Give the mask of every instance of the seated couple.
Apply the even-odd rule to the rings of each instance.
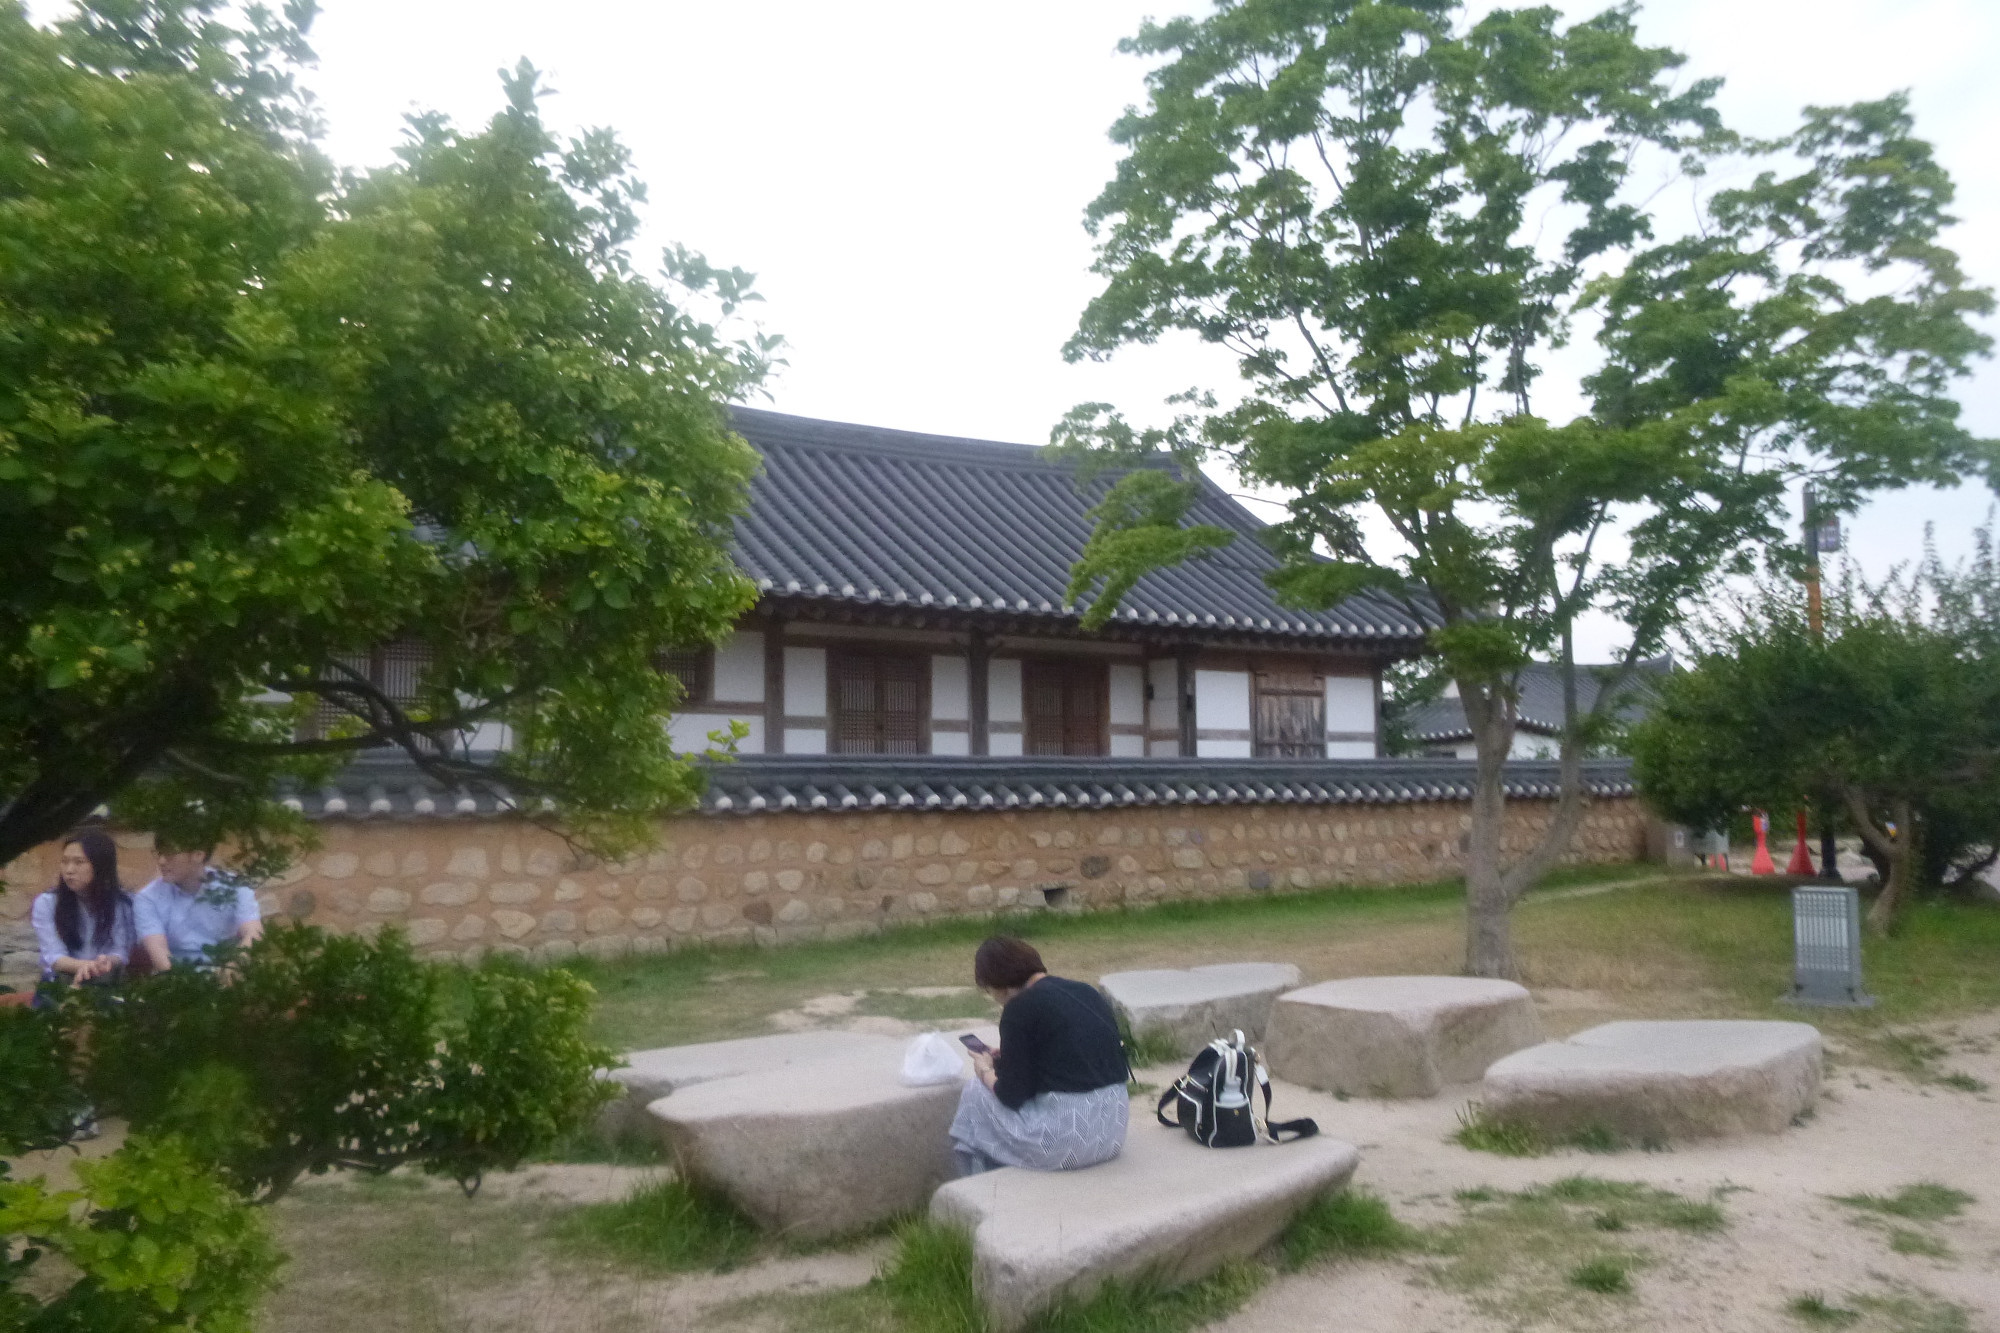
[[[255,891],[243,880],[209,864],[211,849],[179,846],[164,838],[156,841],[159,875],[134,895],[120,885],[115,842],[102,829],[90,828],[73,833],[61,846],[56,885],[33,900],[31,922],[39,944],[43,983],[107,984],[129,972],[164,971],[173,966],[206,966],[211,948],[227,942],[253,944],[263,933]]]
[[[1023,940],[999,936],[984,941],[975,954],[974,979],[980,989],[1002,1004],[999,1049],[974,1054],[975,1078],[966,1084],[949,1134],[961,1176],[1008,1166],[1042,1170],[1071,1170],[1098,1164],[1119,1155],[1127,1132],[1129,1071],[1115,1016],[1106,998],[1093,986],[1049,975],[1038,952]]]

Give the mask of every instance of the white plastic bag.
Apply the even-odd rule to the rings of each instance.
[[[958,1043],[942,1033],[930,1032],[915,1036],[906,1047],[900,1080],[904,1086],[927,1086],[962,1080],[965,1076],[965,1066]]]

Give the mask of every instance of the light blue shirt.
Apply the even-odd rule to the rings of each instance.
[[[62,957],[72,957],[82,961],[91,961],[103,954],[115,955],[122,963],[128,963],[138,936],[135,926],[136,907],[129,896],[119,890],[121,901],[108,939],[98,940],[95,920],[87,908],[79,912],[82,937],[79,949],[72,950],[61,937],[55,922],[56,890],[49,890],[37,896],[31,905],[31,923],[38,942],[43,979],[47,980],[56,978],[55,963]]]
[[[200,887],[192,893],[158,877],[135,894],[136,933],[140,940],[152,935],[163,935],[174,963],[205,964],[212,946],[236,941],[240,926],[262,919],[254,889],[243,879],[211,866],[204,870]]]

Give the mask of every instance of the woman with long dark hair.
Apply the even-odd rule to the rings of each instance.
[[[1106,998],[1093,986],[1049,975],[1037,949],[1016,937],[992,937],[980,944],[974,959],[974,982],[1002,1006],[999,1049],[974,1054],[975,1078],[966,1083],[949,1133],[959,1174],[968,1176],[1005,1165],[1040,1170],[1074,1170],[1109,1160],[1121,1152],[1127,1129],[1129,1072],[1115,1016]]]
[[[39,944],[44,981],[83,983],[108,979],[127,966],[136,943],[132,900],[119,882],[115,842],[101,829],[87,828],[75,832],[61,844],[57,885],[35,898],[30,916]]]

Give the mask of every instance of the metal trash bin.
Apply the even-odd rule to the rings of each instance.
[[[1876,1001],[1862,990],[1861,927],[1858,892],[1845,885],[1802,885],[1792,890],[1795,949],[1794,986],[1788,998],[1793,1003],[1817,1006],[1872,1007]]]

